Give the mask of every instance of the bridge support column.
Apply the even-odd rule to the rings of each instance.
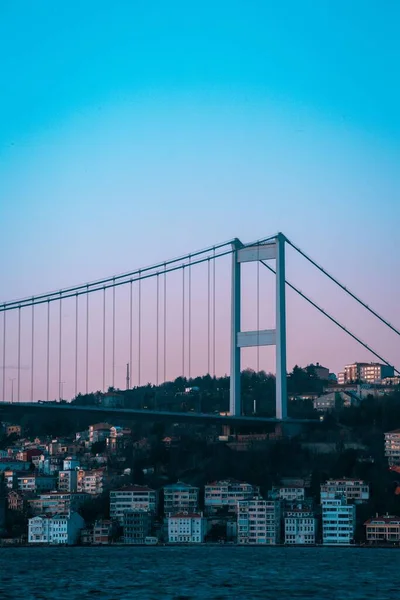
[[[237,253],[238,249],[238,242],[234,241],[232,245],[233,247],[232,260],[231,303],[231,358],[230,381],[230,414],[238,416],[241,415],[241,397],[240,374],[240,359],[241,351],[238,345],[238,333],[240,332],[241,298],[241,265],[238,259]]]
[[[285,238],[280,232],[276,239],[276,417],[280,419],[287,419],[287,383],[286,360],[286,310],[285,287]]]

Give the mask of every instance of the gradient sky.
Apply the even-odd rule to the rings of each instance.
[[[396,0],[310,1],[263,2],[259,1],[182,2],[140,1],[34,2],[3,0],[0,5],[0,252],[1,301],[126,271],[237,236],[245,242],[282,231],[398,326],[400,181],[400,87],[398,78],[400,5]],[[372,358],[288,293],[288,366],[319,360],[337,372],[345,362]],[[288,252],[288,277],[398,366],[400,341],[332,289],[322,278]],[[226,288],[230,267],[220,275],[222,295],[219,373],[227,370]],[[199,334],[194,350],[194,370],[204,371],[202,327],[198,324]],[[245,326],[254,327],[254,292],[245,302]],[[203,284],[194,282],[194,306],[201,308]],[[263,368],[274,370],[271,349],[263,350]],[[126,355],[122,349],[118,360],[121,386]],[[15,343],[10,336],[9,365],[15,364]],[[98,387],[98,368],[93,362],[91,387]],[[72,395],[71,377],[66,373],[66,395]],[[34,379],[42,395],[43,372]],[[254,366],[253,350],[243,362]],[[169,376],[177,375],[179,369],[170,367]],[[266,314],[264,326],[273,326]],[[91,326],[96,336],[96,316]],[[170,323],[172,338],[176,323]]]

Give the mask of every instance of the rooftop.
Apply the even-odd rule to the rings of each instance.
[[[113,491],[113,492],[110,493],[117,492],[154,492],[155,490],[147,486],[133,485],[128,485]]]
[[[386,515],[384,516],[377,516],[370,519],[365,522],[364,525],[377,524],[388,524],[393,523],[400,524],[400,517],[396,516]]]
[[[202,514],[201,513],[197,513],[181,512],[182,513],[177,513],[168,518],[171,518],[169,519],[194,518],[201,518],[202,516]]]

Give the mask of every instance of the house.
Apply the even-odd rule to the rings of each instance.
[[[149,512],[142,510],[130,510],[124,512],[123,519],[123,539],[125,544],[144,544],[146,538],[151,534],[152,521],[152,517]]]
[[[390,431],[384,434],[385,436],[385,455],[388,460],[389,466],[400,465],[400,429],[395,429],[397,430]]]
[[[34,474],[28,473],[30,474],[19,474],[17,477],[17,489],[23,492],[48,492],[56,489],[56,476],[51,476]]]
[[[280,540],[280,525],[281,507],[279,501],[263,500],[260,495],[249,500],[238,501],[237,524],[237,535],[239,544],[257,544],[272,545],[279,544]]]
[[[28,520],[28,543],[45,544],[60,544],[71,545],[77,543],[80,531],[84,526],[84,520],[77,512],[69,512],[50,516],[37,516]]]
[[[274,486],[270,492],[268,493],[268,497],[271,499],[284,501],[289,502],[300,502],[304,501],[305,497],[305,490],[304,486],[300,485],[292,485],[288,486]]]
[[[86,493],[92,495],[98,495],[102,494],[106,486],[107,481],[107,477],[106,473],[103,469],[99,469],[85,470],[81,469],[77,471],[77,491]]]
[[[366,539],[369,544],[375,544],[390,543],[395,544],[400,542],[400,517],[387,515],[381,516],[376,515],[376,517],[370,519],[364,523],[366,530]]]
[[[40,494],[38,497],[27,500],[28,504],[32,511],[36,515],[65,513],[69,511],[77,511],[86,502],[91,498],[88,494],[80,493],[52,492],[48,494]]]
[[[106,441],[107,437],[109,437],[112,425],[105,423],[97,423],[89,426],[89,443],[92,444],[97,442]]]
[[[344,496],[339,495],[335,498],[328,498],[321,501],[322,507],[322,532],[324,545],[349,545],[353,543],[356,519],[356,508],[355,504],[349,504]]]
[[[290,545],[296,544],[303,545],[316,544],[317,522],[316,516],[313,511],[298,509],[285,511],[284,518],[284,532],[285,536],[284,543]]]
[[[168,543],[203,543],[206,532],[206,520],[203,516],[203,513],[197,513],[184,512],[180,513],[176,513],[168,518]]]
[[[164,486],[163,490],[164,492],[164,512],[167,517],[175,513],[182,512],[187,512],[194,513],[198,511],[199,488],[179,481],[176,483]]]
[[[110,516],[111,518],[119,521],[122,526],[123,524],[124,513],[127,511],[145,510],[153,515],[157,512],[158,504],[158,493],[154,490],[146,486],[131,485],[110,492]]]
[[[208,514],[215,512],[222,509],[225,509],[231,512],[237,512],[237,505],[238,501],[248,500],[259,494],[259,488],[248,483],[238,481],[231,479],[216,481],[205,486],[205,509]]]
[[[349,501],[353,501],[357,504],[368,502],[370,496],[369,485],[362,480],[347,478],[343,478],[341,479],[329,479],[326,483],[321,485],[321,503],[326,499],[334,499],[337,495],[342,496]]]
[[[61,492],[77,492],[78,473],[77,470],[63,470],[58,472],[58,490]]]

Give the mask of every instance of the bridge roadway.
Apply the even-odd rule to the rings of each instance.
[[[308,419],[287,419],[283,421],[274,417],[270,418],[253,416],[234,416],[206,413],[184,412],[179,412],[137,409],[117,408],[108,408],[96,406],[83,406],[77,405],[52,403],[0,402],[0,416],[2,412],[18,414],[40,414],[41,411],[54,411],[59,416],[63,414],[82,415],[92,416],[101,419],[118,417],[129,420],[142,420],[165,421],[199,424],[216,424],[236,426],[237,425],[255,425],[285,423],[289,424],[316,423],[319,421]]]

